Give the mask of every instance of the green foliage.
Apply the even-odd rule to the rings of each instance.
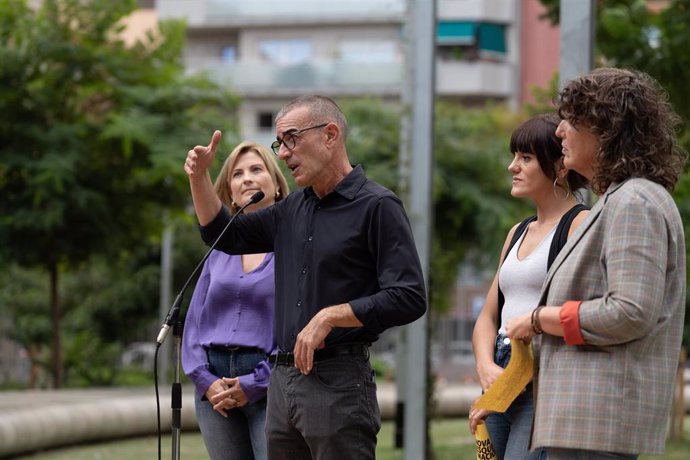
[[[690,30],[687,26],[690,22],[690,0],[670,0],[664,9],[660,11],[650,10],[647,2],[643,0],[601,0],[596,2],[595,45],[597,66],[603,65],[639,69],[655,77],[668,92],[674,107],[685,120],[690,120],[690,89],[687,84],[690,74],[690,54],[687,50],[690,43]],[[547,11],[546,15],[555,25],[559,22],[560,0],[541,0]],[[683,135],[686,147],[690,147],[690,139],[685,131]]]
[[[348,149],[353,163],[362,165],[368,175],[391,190],[397,191],[399,187],[399,168],[398,164],[400,144],[400,117],[397,107],[392,105],[385,106],[380,100],[372,98],[363,98],[344,101],[341,106],[348,120],[350,132],[348,136]]]
[[[65,367],[67,371],[66,378],[70,385],[79,387],[100,386],[105,386],[113,384],[117,374],[119,357],[123,348],[116,342],[108,342],[91,330],[82,330],[68,337],[65,346],[66,353]]]
[[[46,274],[33,270],[22,268],[14,264],[7,264],[2,267],[3,275],[0,279],[0,306],[3,313],[0,323],[0,330],[6,337],[23,344],[35,344],[40,347],[49,343],[51,326],[49,317],[46,313],[46,300],[49,294],[49,283]]]
[[[514,199],[510,194],[510,181],[507,166],[512,159],[508,147],[510,134],[519,121],[502,107],[486,107],[479,109],[469,109],[456,104],[438,102],[436,110],[434,193],[434,236],[430,279],[435,308],[443,312],[449,308],[449,292],[456,279],[458,268],[461,262],[469,262],[478,267],[494,267],[509,228],[520,218],[527,214],[527,204]]]
[[[145,238],[131,250],[121,249],[116,257],[94,256],[74,269],[65,272],[60,279],[59,290],[62,294],[62,331],[65,338],[65,386],[75,386],[146,383],[151,381],[150,373],[120,368],[118,360],[124,346],[135,341],[153,341],[160,326],[159,300],[160,278],[160,238]],[[21,267],[15,264],[7,264],[5,277],[0,278],[0,309],[5,313],[0,320],[0,332],[26,347],[33,346],[38,352],[33,362],[40,370],[36,385],[45,387],[45,377],[50,371],[51,360],[48,354],[52,327],[45,300],[49,298],[49,283],[45,272],[39,269]],[[207,249],[200,240],[195,223],[190,219],[176,219],[174,232],[173,271],[173,290],[179,290]],[[182,307],[185,312],[194,287],[194,281],[188,289]]]
[[[63,0],[44,2],[41,10],[18,17],[7,10],[23,2],[13,2],[0,11],[3,42],[0,47],[3,57],[0,78],[3,87],[14,89],[2,93],[0,99],[0,133],[2,161],[0,188],[4,198],[0,208],[1,220],[0,243],[13,259],[31,265],[82,261],[92,254],[131,245],[148,232],[161,230],[161,209],[180,207],[187,195],[186,182],[180,164],[186,149],[211,130],[211,120],[226,118],[234,129],[232,111],[236,105],[235,99],[205,79],[184,77],[180,59],[184,25],[179,23],[166,23],[161,27],[160,36],[127,49],[114,33],[121,19],[135,7],[135,1],[120,2]]]
[[[558,95],[559,72],[556,72],[549,81],[547,87],[543,88],[535,86],[531,88],[535,101],[534,103],[527,103],[524,108],[525,113],[530,117],[545,113],[554,112],[555,109],[554,102]]]
[[[225,120],[228,143],[236,129],[237,98],[203,76],[185,77],[181,59],[185,28],[182,22],[165,22],[132,46],[126,46],[119,34],[123,27],[122,20],[138,6],[136,0],[44,0],[37,9],[30,9],[24,0],[1,0],[0,5],[0,195],[0,259],[50,270],[57,281],[59,271],[74,269],[97,254],[117,259],[124,248],[137,248],[149,235],[160,233],[165,212],[180,213],[188,198],[188,185],[181,166],[186,151],[218,126],[218,120]],[[138,278],[129,280],[130,286],[110,285],[111,299],[118,296],[117,288],[146,297],[156,273],[139,266]],[[54,321],[61,316],[57,285],[50,290]],[[109,282],[106,276],[90,280],[101,287]],[[94,302],[108,303],[108,296],[96,295]],[[52,324],[52,330],[59,330],[59,324]],[[58,369],[60,360],[53,356]]]

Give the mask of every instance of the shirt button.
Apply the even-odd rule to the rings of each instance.
[[[511,341],[510,338],[507,337],[503,339],[503,344],[505,345],[509,345]]]
[[[301,301],[297,301],[297,304],[296,304],[298,308],[301,307],[302,303]]]
[[[312,241],[313,240],[313,236],[309,236],[308,239],[308,241]]]
[[[307,269],[305,266],[302,270],[302,274],[306,274],[307,270]]]

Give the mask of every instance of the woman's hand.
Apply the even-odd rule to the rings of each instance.
[[[224,383],[222,379],[217,379],[211,384],[205,394],[206,397],[212,405],[214,405],[213,401],[215,399],[221,394],[228,389],[228,386]],[[214,410],[218,411],[222,415],[227,418],[227,414],[224,408],[218,408],[218,409],[214,406]]]
[[[486,391],[498,378],[504,370],[501,366],[499,366],[492,361],[485,363],[481,363],[477,365],[477,373],[479,377],[481,387],[483,391]]]
[[[484,409],[478,409],[474,407],[479,397],[472,403],[469,415],[469,420],[470,430],[473,436],[476,434],[476,430],[478,425],[483,422],[486,417],[492,413],[491,411]]]
[[[520,340],[529,345],[531,339],[536,335],[532,327],[532,313],[528,313],[508,320],[506,324],[506,334],[511,340],[515,339]]]
[[[213,409],[227,417],[227,413],[226,410],[245,406],[249,402],[247,397],[240,385],[239,378],[229,378],[223,377],[222,382],[226,389],[216,394],[208,400],[213,404]]]

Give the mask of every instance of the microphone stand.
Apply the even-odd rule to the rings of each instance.
[[[174,380],[171,391],[171,398],[172,420],[171,424],[172,432],[172,460],[180,460],[181,405],[182,407],[182,396],[180,376],[181,376],[181,342],[183,326],[179,318],[179,312],[183,297],[186,290],[191,281],[208,258],[237,216],[241,214],[245,208],[252,204],[257,203],[263,199],[265,195],[262,191],[258,191],[251,197],[249,201],[239,208],[237,212],[233,215],[209,249],[188,278],[176,298],[167,315],[163,325],[157,337],[156,354],[164,341],[169,331],[172,327],[175,340],[176,364],[174,376]]]

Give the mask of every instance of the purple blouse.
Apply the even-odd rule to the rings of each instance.
[[[182,366],[185,373],[193,382],[199,395],[203,396],[214,381],[221,377],[210,373],[206,349],[211,345],[254,347],[264,350],[267,355],[275,351],[274,320],[275,290],[273,253],[268,253],[258,267],[249,273],[243,271],[241,257],[213,250],[206,261],[192,296],[184,325],[182,344]],[[239,376],[240,385],[251,403],[265,398],[271,368],[268,361],[261,361],[251,374]]]

